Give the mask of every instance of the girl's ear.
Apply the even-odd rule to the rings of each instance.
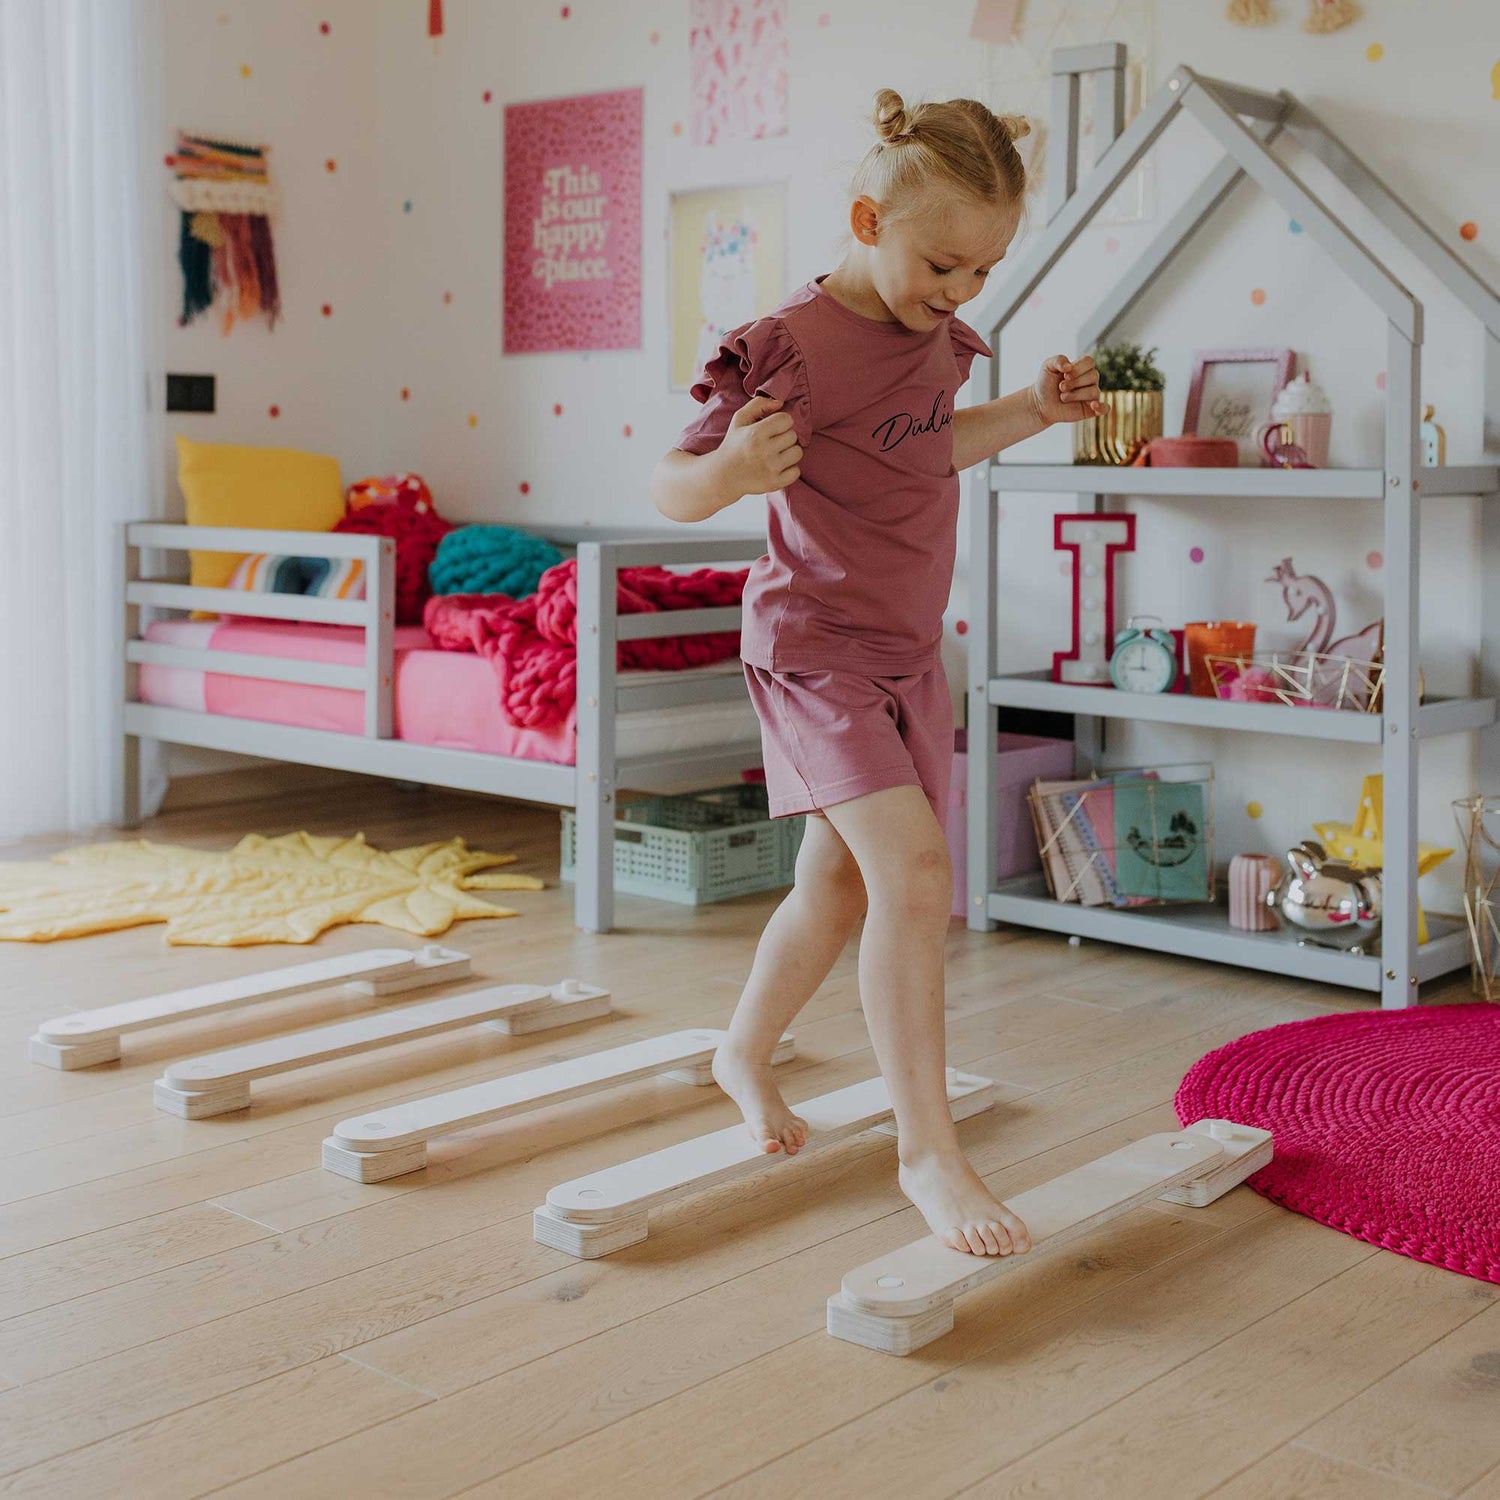
[[[851,204],[850,217],[851,230],[857,242],[873,247],[877,242],[880,209],[878,204],[867,196],[861,195]]]

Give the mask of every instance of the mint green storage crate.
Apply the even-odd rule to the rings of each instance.
[[[689,905],[705,904],[747,894],[789,886],[793,882],[796,856],[806,823],[802,817],[770,820],[764,786],[745,784],[688,795],[651,797],[621,806],[615,822],[614,873],[615,889]],[[576,879],[576,814],[570,809],[561,811],[561,879],[567,883]]]

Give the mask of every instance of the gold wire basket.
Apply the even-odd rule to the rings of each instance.
[[[1235,656],[1207,655],[1203,657],[1219,700],[1374,713],[1381,712],[1385,670],[1384,663],[1363,661],[1337,655],[1299,652]]]
[[[1496,908],[1496,888],[1500,879],[1500,797],[1477,796],[1452,803],[1465,849],[1463,900],[1471,947],[1471,985],[1473,993],[1488,1001],[1500,1001],[1500,921]]]

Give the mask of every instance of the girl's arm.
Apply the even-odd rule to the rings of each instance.
[[[742,497],[727,490],[720,460],[721,449],[699,456],[675,448],[668,451],[653,471],[650,483],[650,497],[658,510],[673,521],[690,522],[706,519]]]
[[[1000,451],[1042,431],[1052,424],[1038,412],[1031,389],[1025,389],[989,402],[955,411],[953,423],[953,468],[958,471],[989,458]]]
[[[781,400],[757,395],[735,412],[717,450],[698,456],[673,448],[657,466],[650,483],[650,496],[660,512],[672,519],[689,522],[705,519],[747,494],[762,494],[784,488],[799,478],[802,450],[796,439],[792,417],[781,410]]]
[[[1074,362],[1060,355],[1049,358],[1032,387],[981,405],[955,411],[953,469],[960,470],[988,458],[1058,422],[1079,422],[1102,411],[1098,376],[1092,356]]]

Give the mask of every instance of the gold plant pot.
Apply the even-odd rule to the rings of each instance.
[[[1100,393],[1105,412],[1074,424],[1074,462],[1084,464],[1125,465],[1131,462],[1145,443],[1163,434],[1163,392],[1107,390]]]

